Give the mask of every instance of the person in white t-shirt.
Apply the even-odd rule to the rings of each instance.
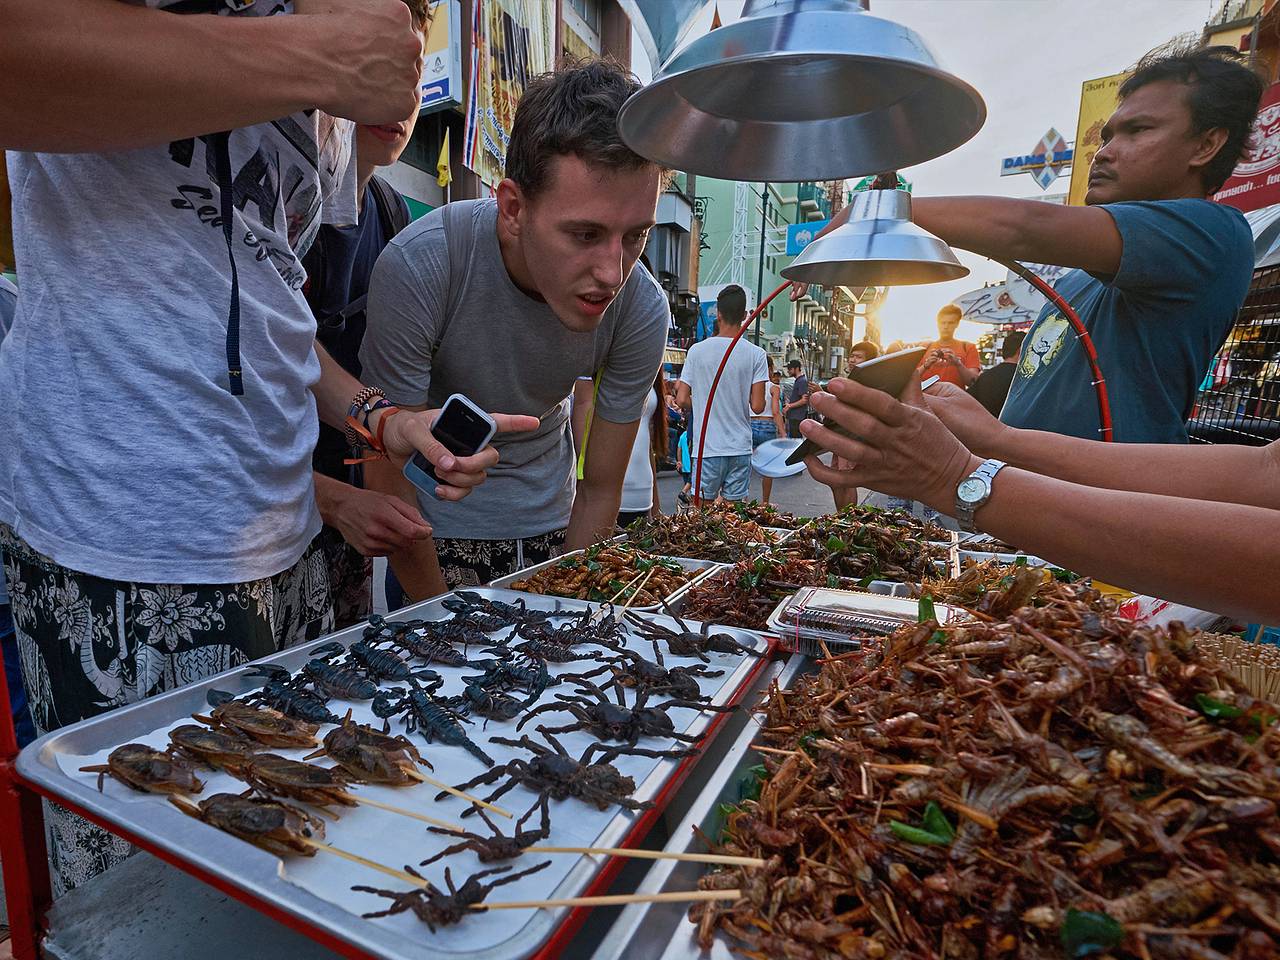
[[[24,290],[0,358],[0,541],[32,720],[42,734],[316,638],[332,627],[331,601],[311,468],[319,420],[342,429],[350,417],[373,444],[400,462],[418,450],[443,471],[442,497],[459,500],[499,461],[496,450],[456,458],[430,436],[433,413],[397,410],[332,360],[316,343],[316,322],[303,295],[305,254],[323,223],[354,223],[356,166],[351,149],[352,122],[377,126],[403,122],[419,105],[426,7],[422,0],[122,0],[6,0],[0,42],[0,140],[13,190],[13,237]],[[83,882],[121,858],[129,844],[50,808],[55,893]],[[500,427],[524,431],[538,427],[536,417],[500,418]]]
[[[748,496],[752,445],[751,415],[765,412],[765,388],[769,380],[766,353],[757,346],[740,340],[729,355],[712,404],[702,451],[703,460],[700,493],[702,499],[743,500]],[[677,388],[677,401],[682,408],[692,412],[689,427],[693,474],[697,484],[700,437],[710,388],[731,341],[746,318],[746,294],[739,285],[724,287],[717,298],[717,335],[695,344],[689,349]]]
[[[647,396],[625,475],[617,524],[624,528],[642,517],[661,515],[661,508],[656,479],[656,464],[659,458],[665,456],[668,444],[666,427],[667,415],[665,372],[660,367],[652,388]]]

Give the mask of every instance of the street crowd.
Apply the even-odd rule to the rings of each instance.
[[[618,136],[617,113],[639,83],[605,59],[567,64],[528,83],[514,118],[503,178],[490,198],[449,203],[410,223],[405,201],[377,171],[396,161],[414,131],[428,4],[423,0],[257,2],[12,0],[0,38],[0,146],[7,150],[19,282],[11,327],[0,353],[0,541],[8,586],[6,664],[37,735],[222,671],[367,617],[373,556],[387,556],[392,607],[491,579],[609,536],[618,524],[657,508],[654,463],[670,457],[670,410],[689,424],[678,455],[692,475],[710,383],[747,311],[741,287],[720,294],[717,335],[692,346],[673,386],[661,370],[670,317],[666,296],[640,261],[668,171],[631,151]],[[1188,447],[1184,424],[1202,374],[1229,331],[1253,271],[1251,231],[1238,211],[1206,200],[1236,165],[1255,114],[1262,83],[1229,52],[1213,49],[1152,56],[1129,77],[1095,160],[1084,208],[984,197],[915,198],[916,222],[949,244],[986,255],[1074,268],[1058,283],[1107,359],[1117,444],[1099,444],[1091,376],[1064,318],[1047,306],[1021,345],[1006,339],[1006,363],[980,376],[974,345],[955,340],[956,310],[945,308],[919,374],[942,378],[925,396],[914,383],[900,401],[838,377],[819,389],[790,358],[788,391],[763,350],[743,340],[728,358],[703,445],[702,496],[746,497],[752,445],[785,436],[813,438],[838,459],[807,466],[840,497],[859,486],[970,516],[999,538],[1136,589],[1280,619],[1271,577],[1280,543],[1280,448]],[[118,839],[51,807],[55,885],[64,891],[126,855]],[[431,434],[434,415],[452,394],[463,394],[497,422],[495,441],[472,456],[454,455]],[[1208,540],[1236,559],[1229,586],[1202,567],[1198,545]],[[424,490],[401,470],[420,451],[440,481]],[[978,474],[987,493],[966,505],[956,491]],[[862,343],[850,355],[871,360],[877,345]]]

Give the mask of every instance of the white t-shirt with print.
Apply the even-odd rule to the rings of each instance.
[[[245,393],[237,397],[228,390],[227,335],[231,297],[229,255],[222,225],[214,152],[203,137],[129,151],[82,154],[10,153],[6,156],[13,199],[13,231],[23,290],[12,330],[0,353],[0,517],[26,542],[68,568],[107,578],[138,582],[231,583],[271,576],[294,564],[320,528],[311,478],[311,456],[318,430],[312,387],[321,372],[314,348],[315,323],[300,290],[306,277],[299,260],[322,222],[351,223],[355,218],[355,169],[350,125],[311,111],[231,132],[229,146],[234,202],[232,238],[239,279],[240,343]],[[259,0],[240,14],[288,13],[291,4]],[[169,0],[147,0],[147,6],[165,7]],[[230,14],[240,0],[223,0]]]
[[[735,345],[717,387],[707,428],[707,435],[703,457],[750,455],[752,451],[750,394],[753,384],[768,382],[767,356],[763,350],[743,339]],[[689,385],[692,396],[692,414],[689,427],[691,456],[697,458],[699,432],[702,426],[706,401],[713,379],[731,341],[730,337],[715,336],[694,344],[688,350],[680,377],[681,381]]]

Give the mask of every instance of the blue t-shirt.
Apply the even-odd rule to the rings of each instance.
[[[1122,236],[1123,250],[1118,271],[1112,277],[1073,270],[1058,281],[1055,288],[1073,306],[1093,339],[1109,395],[1115,442],[1186,443],[1186,422],[1205,371],[1229,333],[1250,284],[1254,261],[1252,234],[1243,214],[1230,206],[1197,199],[1172,200],[1123,202],[1104,206]],[[1023,344],[1016,374],[1000,419],[1012,426],[1092,439],[1100,438],[1097,399],[1085,353],[1062,314],[1051,303],[1043,309]]]

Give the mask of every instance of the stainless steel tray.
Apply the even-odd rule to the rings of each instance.
[[[701,950],[696,941],[696,927],[687,919],[688,903],[637,903],[626,906],[592,955],[592,960],[685,960],[696,957],[730,960],[733,956],[725,942],[717,939],[708,953]],[[737,786],[761,759],[750,748],[757,735],[758,719],[738,726],[736,738],[716,745],[724,752],[680,823],[673,830],[664,850],[675,853],[706,852],[706,847],[695,832],[695,828],[714,838],[721,826],[719,803],[737,800]],[[646,894],[697,889],[698,880],[709,869],[703,864],[668,860],[656,861],[637,886],[636,893]],[[789,688],[803,672],[813,668],[812,662],[798,655],[788,659],[775,679],[780,688]]]
[[[240,666],[218,676],[59,730],[40,738],[18,756],[18,773],[41,788],[233,887],[237,887],[375,957],[391,960],[499,960],[529,956],[553,935],[570,910],[495,911],[433,934],[410,914],[375,920],[361,919],[359,912],[384,909],[389,901],[348,891],[355,882],[398,891],[406,888],[399,881],[331,857],[281,859],[183,815],[159,797],[135,793],[110,780],[99,793],[94,775],[76,772],[121,743],[137,741],[161,744],[169,727],[207,709],[205,694],[214,688],[240,694],[258,685]],[[362,806],[329,823],[328,841],[394,867],[414,863],[451,843],[453,839],[429,833],[418,822]],[[553,803],[551,843],[579,846],[617,846],[627,841],[640,815],[612,809],[601,812],[575,801]],[[586,890],[607,861],[584,857],[553,856],[552,867],[494,893],[492,901],[575,896]],[[436,804],[432,787],[402,789],[361,787],[356,792],[474,828],[483,825],[459,818],[467,804],[451,798]],[[713,664],[724,668],[725,676],[701,681],[702,690],[716,703],[732,702],[762,665],[757,658],[710,654]],[[637,782],[636,799],[655,799],[681,767],[682,761],[622,757],[615,764]],[[454,784],[483,771],[482,765],[459,748],[433,746],[423,750],[441,780]],[[532,608],[580,610],[594,605],[480,587],[476,594],[509,602],[522,599]],[[489,734],[513,736],[515,723],[491,722],[483,732],[479,721],[467,732],[500,763],[521,752],[486,742]],[[390,620],[446,617],[441,597],[399,611]],[[673,709],[677,730],[694,733],[708,728],[714,716]],[[498,803],[518,816],[533,805],[536,795],[519,786]],[[313,643],[262,660],[294,670],[307,659]],[[457,883],[482,867],[472,852],[448,858]],[[243,788],[224,774],[200,774],[206,785],[202,795]],[[465,668],[437,668],[446,679],[443,695],[456,693]],[[593,739],[582,732],[561,737],[570,754],[579,755]],[[358,720],[372,720],[367,704],[335,702],[330,709],[340,714],[351,705]],[[439,861],[424,870],[428,878],[439,883],[445,863]],[[332,637],[350,643],[362,633],[359,625]],[[762,651],[765,643],[743,631],[738,638]],[[579,672],[591,663],[556,666],[552,672]],[[632,636],[628,644],[651,656],[651,646]],[[530,855],[514,864],[516,870],[539,862]],[[552,714],[546,722],[557,725],[562,715]],[[654,738],[643,745],[660,747],[664,742]],[[306,751],[279,751],[297,757]],[[542,703],[558,690],[551,686]]]
[[[663,599],[669,605],[677,601],[695,584],[729,565],[717,562],[675,557],[669,558],[661,554],[651,554],[666,559],[675,559],[685,571],[696,572],[695,576]],[[495,580],[491,582],[490,587],[511,590],[515,590],[514,584],[558,563],[568,557],[574,556],[585,552],[580,550],[563,555]],[[642,612],[661,612],[662,606],[658,605],[633,606],[628,609]],[[544,596],[554,600],[556,596],[549,594],[533,594],[517,591],[523,596]]]

